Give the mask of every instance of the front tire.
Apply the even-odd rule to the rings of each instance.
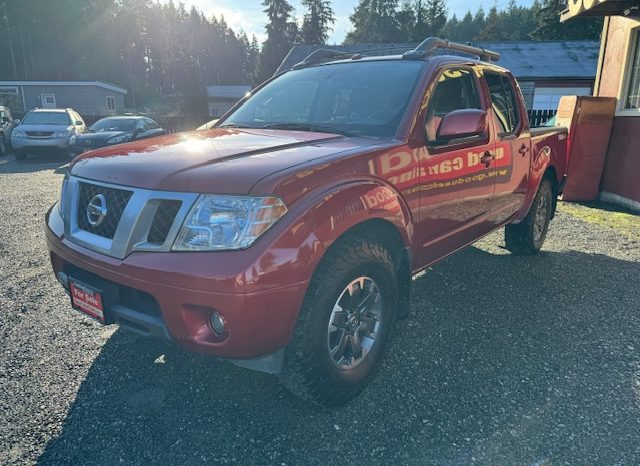
[[[505,226],[505,238],[506,248],[514,254],[523,255],[532,255],[538,253],[546,237],[550,220],[553,212],[553,189],[552,184],[549,178],[545,177],[541,182],[532,205],[527,215],[523,221],[517,224],[513,224]]]
[[[279,377],[282,384],[293,393],[301,398],[323,406],[334,406],[344,404],[359,394],[375,373],[395,324],[398,294],[394,263],[391,255],[385,247],[373,240],[361,238],[351,238],[340,241],[329,250],[315,272],[304,300],[292,341],[286,351],[283,371]]]

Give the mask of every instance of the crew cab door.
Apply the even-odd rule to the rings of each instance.
[[[487,100],[482,98],[482,88],[478,78],[479,70],[471,66],[456,66],[442,69],[426,93],[426,111],[424,116],[425,138],[425,155],[421,158],[420,205],[419,226],[417,234],[421,241],[420,258],[424,265],[430,263],[473,241],[489,231],[492,227],[487,218],[492,208],[495,164],[493,157],[494,146],[488,125],[481,134],[448,140],[440,140],[438,130],[444,117],[455,110],[478,109],[487,111]]]
[[[525,198],[530,167],[531,153],[531,138],[521,94],[514,78],[509,74],[486,67],[483,71],[484,78],[491,101],[491,114],[496,134],[495,143],[496,169],[493,213],[492,217],[496,225],[506,221],[519,210]]]

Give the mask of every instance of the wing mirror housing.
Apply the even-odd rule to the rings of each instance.
[[[19,125],[21,121],[20,119],[14,119],[13,122],[15,125]]]
[[[436,139],[439,141],[448,141],[455,139],[471,137],[483,135],[487,132],[487,115],[486,111],[478,109],[462,109],[450,112],[444,116],[438,128]]]

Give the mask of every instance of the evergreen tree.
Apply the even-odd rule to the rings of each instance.
[[[417,29],[417,18],[418,12],[409,0],[404,0],[398,11],[396,13],[396,20],[400,28],[400,30],[397,39],[398,42],[416,41],[415,36],[415,32]]]
[[[440,36],[444,30],[447,20],[447,10],[445,0],[426,0],[425,4],[426,22],[428,26],[426,33],[423,39],[429,36]]]
[[[600,18],[575,18],[569,21],[562,23],[559,22],[560,13],[565,9],[565,0],[543,0],[539,11],[537,15],[537,27],[529,34],[532,39],[539,40],[597,40],[601,34],[603,20]]]
[[[344,43],[372,43],[399,42],[406,33],[401,32],[401,26],[398,22],[397,14],[398,6],[398,0],[360,0],[353,13],[350,17],[354,29],[348,33]]]
[[[262,4],[265,8],[264,12],[267,14],[268,20],[266,27],[267,37],[263,45],[259,60],[259,81],[263,81],[272,76],[286,55],[297,40],[298,36],[298,29],[293,16],[294,10],[287,0],[264,0]]]
[[[500,19],[497,8],[495,5],[489,10],[489,14],[485,17],[485,23],[484,27],[480,30],[477,36],[477,39],[483,41],[498,41],[503,39],[503,29],[501,28]]]
[[[302,5],[307,8],[303,18],[301,30],[301,39],[304,44],[322,44],[326,43],[333,25],[335,22],[335,17],[329,0],[302,0]]]

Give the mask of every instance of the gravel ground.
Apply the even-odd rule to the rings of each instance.
[[[29,160],[21,165],[5,157],[0,162],[0,464],[198,464],[202,463],[289,464],[640,464],[640,237],[580,218],[581,206],[562,208],[553,223],[543,253],[532,258],[510,256],[503,248],[502,233],[495,233],[416,278],[411,320],[401,322],[379,375],[362,395],[345,408],[326,410],[311,407],[288,395],[272,377],[167,347],[161,343],[135,338],[111,327],[105,328],[72,310],[65,294],[50,272],[43,231],[43,215],[58,195],[63,162],[52,159]]]

